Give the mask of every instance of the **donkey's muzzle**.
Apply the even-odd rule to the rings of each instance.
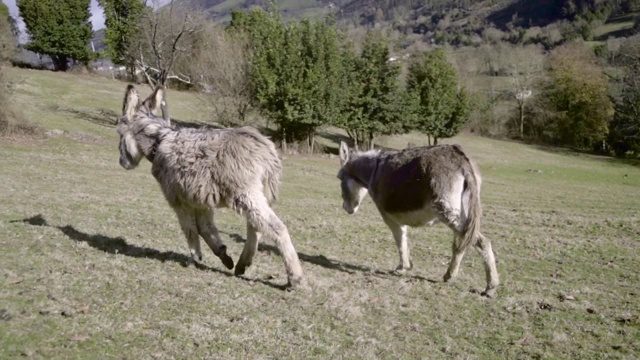
[[[134,168],[134,167],[130,160],[125,156],[120,156],[119,162],[122,167],[127,170],[130,170]]]
[[[347,203],[343,203],[343,209],[350,215],[354,214],[357,208],[355,209],[347,205]]]

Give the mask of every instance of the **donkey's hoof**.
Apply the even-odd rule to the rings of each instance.
[[[443,281],[446,283],[451,282],[454,278],[453,276],[448,273],[446,273],[443,278]]]
[[[246,270],[246,266],[243,264],[237,264],[234,271],[235,276],[239,276],[244,275]]]
[[[495,288],[490,288],[492,289],[487,289],[480,294],[488,298],[495,298],[497,294]]]
[[[408,271],[408,269],[399,267],[394,270],[390,272],[393,274],[399,276],[405,275]]]
[[[233,269],[234,267],[234,262],[232,258],[230,257],[225,253],[221,255],[220,258],[223,264],[229,269]]]
[[[300,276],[296,276],[294,277],[290,277],[287,284],[287,290],[291,291],[294,290],[298,290],[307,289],[308,285],[304,277]]]
[[[409,266],[405,266],[402,264],[398,265],[396,268],[393,272],[398,275],[402,275],[413,268],[413,265],[411,261],[409,264]]]

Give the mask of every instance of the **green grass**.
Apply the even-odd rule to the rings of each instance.
[[[413,270],[401,277],[391,274],[398,257],[393,238],[368,199],[358,214],[349,217],[341,208],[336,157],[286,156],[280,201],[274,208],[289,228],[311,289],[289,293],[278,289],[286,280],[283,263],[271,241],[265,239],[245,279],[233,277],[209,251],[205,253],[206,270],[184,267],[188,251],[174,214],[167,206],[146,162],[131,172],[118,166],[117,136],[111,123],[121,106],[125,83],[95,77],[10,69],[10,76],[20,80],[15,103],[39,126],[67,131],[66,135],[43,138],[0,139],[0,356],[8,359],[23,356],[52,359],[95,358],[225,358],[388,358],[565,358],[570,359],[635,358],[640,351],[640,305],[638,289],[640,277],[640,167],[605,158],[469,136],[445,140],[462,144],[483,170],[484,233],[492,239],[502,280],[497,299],[483,299],[477,292],[485,287],[482,263],[475,251],[467,254],[458,280],[450,285],[440,282],[450,256],[451,232],[442,226],[410,230]],[[230,211],[222,209],[216,219],[230,254],[236,261],[241,251],[245,223]],[[171,114],[183,120],[208,118],[192,94],[169,91]],[[385,146],[402,148],[410,141],[424,145],[425,138],[412,134],[381,139]]]

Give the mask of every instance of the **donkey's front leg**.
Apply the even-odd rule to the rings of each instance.
[[[396,269],[397,272],[403,273],[408,270],[412,269],[412,263],[410,259],[410,253],[408,245],[407,232],[407,226],[398,224],[394,221],[385,217],[384,220],[391,230],[397,246],[398,248],[400,260],[399,264]]]
[[[222,262],[228,269],[232,269],[234,265],[232,258],[227,255],[226,247],[221,240],[218,231],[213,222],[213,211],[207,211],[205,212],[201,212],[197,214],[196,219],[198,232],[202,237],[214,253],[214,254],[220,258]]]
[[[191,211],[183,209],[175,209],[182,230],[187,240],[188,245],[190,252],[192,262],[196,264],[202,264],[202,254],[200,245],[200,241],[197,229],[196,220],[195,214]]]

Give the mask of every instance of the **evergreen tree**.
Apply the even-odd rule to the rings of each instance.
[[[640,70],[636,64],[631,70],[625,79],[625,83],[622,92],[622,97],[616,105],[615,115],[610,127],[610,131],[608,139],[611,146],[617,156],[624,156],[628,153],[632,153],[636,156],[640,155]]]
[[[312,151],[317,128],[326,124],[338,114],[339,108],[335,106],[339,94],[335,90],[339,83],[341,65],[339,55],[338,35],[333,22],[330,18],[323,22],[313,22],[306,20],[285,25],[274,6],[266,12],[258,8],[248,13],[234,12],[228,30],[233,31],[246,31],[249,35],[253,52],[251,78],[253,97],[259,107],[278,127],[278,133],[284,148],[288,142],[307,141]]]
[[[56,70],[67,71],[70,59],[87,63],[92,57],[89,45],[93,35],[90,19],[90,0],[18,0],[17,5],[31,39],[26,48],[37,53],[49,55],[52,59]]]
[[[132,57],[130,53],[130,47],[132,40],[136,33],[141,16],[145,8],[143,0],[99,0],[98,3],[103,8],[105,16],[105,42],[107,46],[107,55],[115,65],[125,65],[131,73],[134,67]]]
[[[373,148],[375,139],[378,135],[386,135],[402,133],[406,130],[405,116],[403,109],[403,95],[399,86],[398,79],[400,72],[400,66],[395,62],[389,60],[390,56],[388,42],[379,32],[369,31],[366,36],[360,56],[355,57],[352,50],[346,49],[343,55],[343,65],[349,78],[347,102],[344,102],[340,126],[345,130],[358,146],[366,144],[367,148]]]
[[[458,90],[457,78],[454,67],[449,63],[443,50],[440,49],[423,54],[410,64],[407,83],[408,93],[412,100],[413,114],[411,128],[424,133],[433,138],[433,143],[437,144],[439,139],[455,136],[459,131],[462,125],[467,121],[469,114],[469,104],[468,97],[464,89]]]
[[[11,59],[14,55],[16,51],[16,39],[14,29],[14,22],[9,13],[8,7],[4,3],[0,2],[0,64],[6,61]]]

